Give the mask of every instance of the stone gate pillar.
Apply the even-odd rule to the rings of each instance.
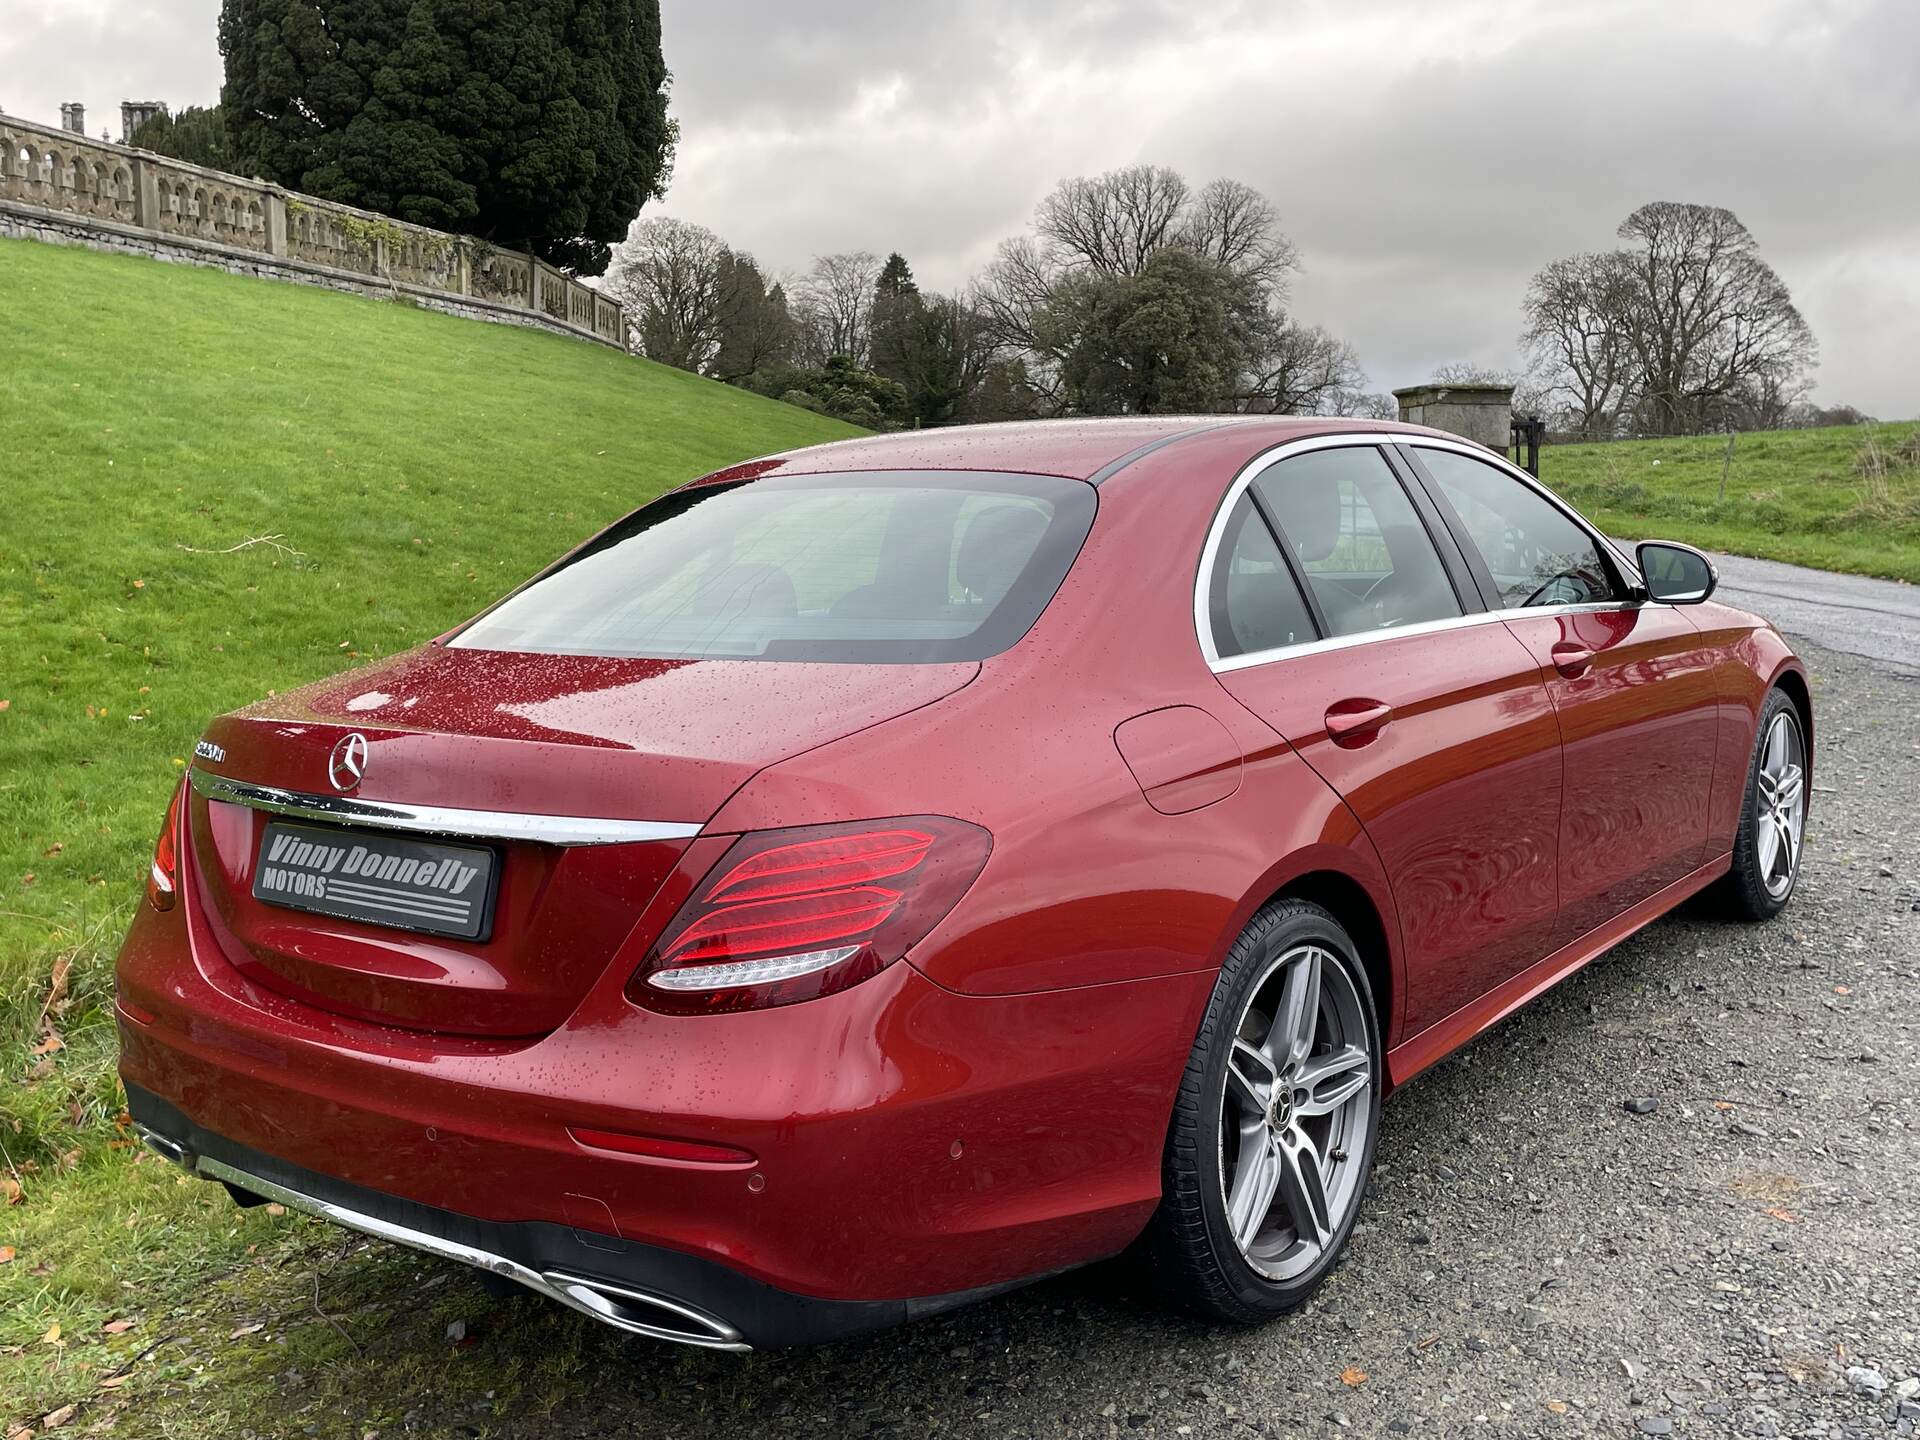
[[[1514,386],[1497,384],[1429,384],[1394,389],[1401,421],[1446,430],[1504,455],[1510,442],[1511,406]]]

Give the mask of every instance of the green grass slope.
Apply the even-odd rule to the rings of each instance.
[[[1735,441],[1730,464],[1724,435],[1547,448],[1541,458],[1542,480],[1617,537],[1678,539],[1710,549],[1822,568],[1920,582],[1920,422],[1742,434]]]
[[[14,1166],[50,1165],[118,1110],[110,1077],[109,965],[141,882],[162,807],[204,722],[215,713],[426,639],[466,616],[589,533],[667,487],[729,461],[856,432],[838,422],[576,340],[285,284],[20,241],[0,241],[0,730],[0,1131]]]

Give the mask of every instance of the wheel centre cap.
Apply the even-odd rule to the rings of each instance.
[[[1293,1102],[1291,1092],[1283,1087],[1276,1090],[1269,1108],[1269,1125],[1276,1130],[1286,1129],[1291,1123],[1293,1116]]]

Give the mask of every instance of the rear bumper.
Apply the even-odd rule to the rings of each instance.
[[[505,1277],[616,1328],[659,1340],[730,1351],[824,1343],[892,1326],[997,1293],[1021,1282],[934,1297],[888,1301],[834,1301],[790,1294],[698,1257],[549,1223],[485,1221],[387,1194],[310,1171],[226,1139],[196,1124],[174,1106],[135,1085],[127,1086],[129,1111],[148,1146],[196,1175],[370,1235]]]
[[[369,1025],[317,1009],[248,981],[201,934],[191,887],[173,912],[141,906],[122,949],[117,977],[121,1067],[137,1119],[164,1140],[260,1183],[200,1167],[246,1191],[277,1184],[281,1201],[381,1234],[366,1216],[479,1252],[459,1256],[555,1294],[548,1272],[617,1284],[705,1311],[755,1347],[821,1339],[887,1324],[1121,1251],[1157,1205],[1165,1121],[1210,975],[1186,975],[1055,993],[984,998],[954,995],[902,963],[843,993],[775,1010],[680,1018],[639,1010],[623,997],[625,975],[611,971],[558,1031],[523,1041],[478,1040]],[[582,1129],[661,1137],[747,1152],[731,1164],[628,1155],[580,1143]],[[416,1237],[389,1236],[443,1254],[454,1252]]]

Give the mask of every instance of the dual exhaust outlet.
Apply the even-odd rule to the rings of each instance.
[[[619,1283],[557,1270],[537,1270],[505,1256],[405,1226],[300,1192],[254,1175],[210,1156],[198,1155],[180,1141],[144,1125],[135,1125],[141,1140],[156,1153],[199,1178],[220,1182],[237,1191],[263,1198],[377,1238],[468,1265],[514,1282],[615,1328],[657,1340],[715,1350],[746,1352],[752,1348],[735,1327],[695,1305]]]

